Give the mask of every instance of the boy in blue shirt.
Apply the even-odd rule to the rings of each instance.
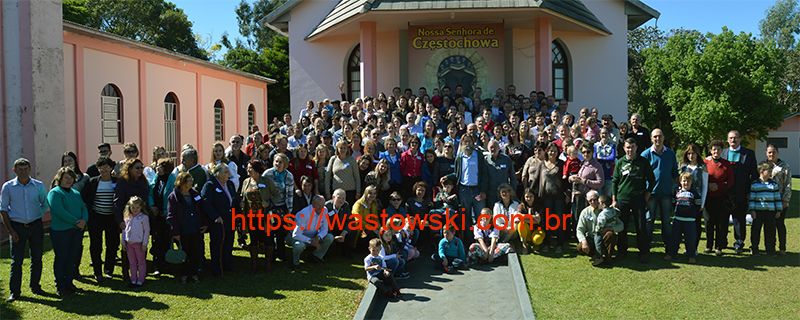
[[[772,163],[765,162],[758,166],[759,180],[754,182],[750,187],[749,204],[749,210],[754,217],[751,229],[751,249],[753,255],[759,255],[759,247],[760,235],[762,226],[764,227],[765,247],[768,255],[775,255],[776,231],[776,220],[780,215],[783,209],[780,187],[772,178]]]
[[[453,227],[451,227],[445,230],[444,235],[445,237],[439,241],[437,253],[433,254],[432,258],[437,265],[441,266],[446,273],[450,273],[452,270],[465,267],[466,256],[463,244],[459,238],[455,236],[455,231]]]

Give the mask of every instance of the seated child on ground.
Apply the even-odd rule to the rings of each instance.
[[[436,264],[448,273],[453,269],[466,267],[466,258],[463,243],[459,238],[455,236],[455,228],[451,227],[444,232],[445,237],[441,239],[438,245],[437,253],[432,254],[432,258]]]
[[[491,210],[485,207],[481,213],[479,224],[474,227],[473,231],[475,242],[470,245],[468,257],[468,264],[479,263],[491,263],[496,259],[512,251],[510,243],[499,243],[500,232],[494,226],[490,220]]]
[[[410,261],[420,256],[420,252],[416,247],[416,243],[419,233],[414,216],[408,216],[403,220],[394,221],[395,224],[403,224],[401,229],[395,235],[402,245],[405,252],[406,261]]]
[[[595,260],[599,260],[598,264],[606,259],[610,259],[613,253],[613,248],[616,243],[616,234],[622,231],[624,226],[617,209],[611,206],[611,198],[606,196],[600,196],[599,199],[601,211],[597,216],[597,220],[594,226],[594,241],[597,255],[595,256]],[[605,235],[607,231],[613,232],[614,237]],[[611,239],[603,239],[610,237],[614,239]]]
[[[400,296],[400,290],[393,277],[389,268],[388,270],[384,258],[380,255],[381,247],[381,243],[379,239],[375,238],[370,240],[369,245],[370,254],[367,255],[364,260],[364,267],[367,275],[368,281],[383,291],[384,294],[389,297],[396,298]]]
[[[404,254],[403,245],[394,235],[394,230],[387,227],[382,227],[379,233],[381,244],[382,246],[380,252],[389,268],[393,270],[393,274],[396,279],[405,279],[409,277],[409,274],[405,271],[406,261],[407,260]]]

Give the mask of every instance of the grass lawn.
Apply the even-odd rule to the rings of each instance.
[[[251,273],[249,267],[249,254],[241,250],[234,250],[235,266],[239,272],[225,275],[221,278],[201,277],[201,283],[182,285],[169,274],[159,279],[148,277],[145,286],[139,291],[133,291],[121,280],[119,266],[115,271],[115,278],[98,285],[89,277],[76,281],[77,286],[88,292],[71,296],[62,301],[53,295],[45,297],[32,295],[28,290],[29,262],[27,258],[23,267],[23,298],[11,304],[4,302],[9,293],[7,281],[10,267],[9,248],[3,245],[0,268],[0,319],[34,318],[39,319],[65,319],[87,316],[106,318],[185,319],[237,318],[294,319],[339,319],[352,318],[357,308],[367,284],[362,266],[354,260],[350,262],[338,257],[338,250],[334,246],[328,254],[333,256],[323,265],[305,265],[292,274],[283,264],[276,264],[272,273]],[[55,293],[52,264],[54,255],[50,247],[50,239],[45,238],[44,268],[41,284],[48,293]],[[84,241],[84,253],[80,272],[85,275],[91,275],[88,234]]]
[[[650,264],[641,265],[636,258],[635,250],[623,261],[616,261],[613,268],[593,268],[587,257],[569,258],[558,258],[536,255],[520,256],[534,310],[539,319],[602,318],[700,318],[735,319],[756,317],[767,319],[791,317],[800,309],[800,218],[797,211],[800,206],[800,179],[793,179],[793,190],[791,209],[787,220],[788,254],[782,257],[735,255],[730,249],[721,257],[699,253],[697,264],[689,265],[682,254],[670,264],[661,259],[665,253],[662,245],[655,248]],[[732,229],[729,229],[729,244],[733,242]],[[635,249],[635,241],[632,237],[629,242]],[[700,248],[704,248],[705,242],[703,237]],[[660,242],[660,235],[653,236]]]

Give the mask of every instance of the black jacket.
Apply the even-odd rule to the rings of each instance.
[[[90,178],[90,179],[82,190],[81,192],[81,196],[90,214],[94,214],[95,213],[93,208],[96,195],[97,189],[99,185],[100,178],[101,177],[98,176]],[[117,183],[117,178],[112,176],[111,179],[112,183]]]
[[[212,177],[204,185],[200,194],[204,202],[204,211],[210,223],[221,217],[226,223],[226,225],[230,224],[232,220],[231,209],[240,207],[240,199],[233,182],[228,179],[226,186],[232,198],[233,199],[229,200],[218,180]]]
[[[200,196],[194,189],[190,189],[189,192],[193,201],[191,205],[194,205],[199,218],[198,230],[182,230],[183,220],[186,213],[186,206],[188,205],[177,189],[176,188],[168,197],[167,215],[166,219],[168,224],[170,227],[170,234],[174,236],[177,235],[199,233],[199,228],[207,225],[207,220],[203,211],[203,200]]]

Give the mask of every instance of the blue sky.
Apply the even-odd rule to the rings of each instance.
[[[736,32],[744,31],[758,36],[758,23],[764,16],[767,9],[774,4],[775,1],[756,0],[641,0],[662,13],[658,21],[652,20],[646,25],[655,25],[664,30],[679,28],[695,29],[700,31],[718,33],[723,25]],[[238,36],[238,27],[234,11],[240,0],[168,0],[183,9],[193,23],[193,30],[212,43],[218,43],[225,31],[233,37]],[[309,1],[335,1],[333,0],[305,0]],[[607,1],[605,0],[583,0],[587,1]]]

